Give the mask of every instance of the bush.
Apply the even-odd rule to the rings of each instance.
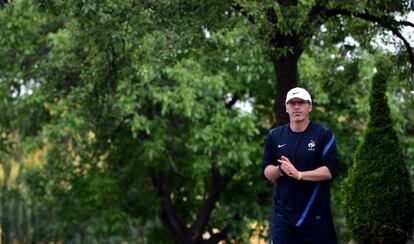
[[[402,153],[399,148],[399,141],[397,135],[392,126],[389,107],[387,103],[386,92],[387,69],[382,66],[373,78],[370,99],[370,120],[362,142],[357,149],[353,166],[349,169],[349,174],[344,183],[345,194],[344,199],[344,209],[346,220],[346,224],[355,240],[360,243],[404,243],[410,237],[413,226],[414,214],[413,193],[411,187],[408,171],[405,166]]]

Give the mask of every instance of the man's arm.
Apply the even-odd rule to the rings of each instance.
[[[279,177],[280,173],[279,169],[277,169],[276,162],[275,163],[276,158],[275,151],[272,145],[272,132],[269,132],[264,144],[264,152],[260,169],[260,173],[263,178],[272,182],[276,180]]]
[[[266,179],[272,182],[276,181],[277,179],[283,175],[281,170],[280,167],[280,166],[269,165],[265,168],[264,173],[264,177],[265,175]]]
[[[329,170],[325,165],[314,170],[308,171],[302,171],[301,174],[301,180],[312,181],[316,181],[331,180],[332,178],[332,176]],[[299,175],[299,171],[296,178],[298,179]]]
[[[323,143],[325,145],[322,157],[322,165],[326,166],[330,172],[332,178],[336,177],[338,173],[338,169],[339,161],[336,145],[336,142],[334,134],[329,130],[324,134]]]
[[[281,165],[281,169],[289,176],[298,180],[315,181],[331,180],[332,176],[330,171],[327,166],[322,166],[314,170],[301,172],[296,169],[287,157],[283,156],[277,161],[282,164]]]

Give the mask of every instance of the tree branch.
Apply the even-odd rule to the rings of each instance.
[[[202,232],[204,230],[210,215],[218,199],[220,193],[226,186],[229,183],[235,172],[233,171],[227,175],[222,175],[217,168],[213,166],[211,170],[211,184],[207,196],[204,201],[203,205],[197,217],[195,222],[193,224],[190,229],[192,234],[192,239],[197,240],[201,238]]]
[[[407,21],[397,21],[388,17],[380,17],[370,14],[367,12],[360,13],[351,11],[346,9],[341,9],[337,8],[333,9],[325,9],[327,8],[321,10],[320,14],[326,18],[332,17],[337,15],[341,15],[351,17],[355,17],[374,23],[376,23],[384,28],[389,30],[402,41],[407,50],[412,71],[414,72],[414,54],[412,48],[410,44],[404,36],[403,36],[398,28],[402,25],[414,27],[414,24]]]
[[[225,104],[225,106],[227,109],[231,109],[235,103],[239,100],[239,96],[238,95],[234,95],[230,101]]]
[[[413,27],[414,29],[414,23],[412,23],[408,21],[400,21],[396,22],[400,24],[398,25],[408,26],[409,27]]]
[[[317,3],[311,8],[311,9],[308,14],[308,17],[306,22],[304,23],[309,23],[308,25],[302,26],[302,30],[305,34],[304,38],[308,38],[309,37],[313,34],[313,30],[321,25],[322,25],[325,20],[322,18],[318,18],[318,16],[322,16],[323,11],[323,7]]]
[[[160,171],[156,174],[152,175],[152,179],[153,183],[156,187],[161,197],[162,206],[162,210],[161,217],[166,227],[174,238],[181,243],[187,243],[187,229],[177,216],[175,212],[175,209],[171,200],[170,196],[171,190],[170,191],[171,181],[171,176],[167,173]]]

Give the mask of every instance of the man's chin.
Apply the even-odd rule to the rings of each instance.
[[[294,122],[299,123],[304,121],[304,118],[300,117],[294,117],[293,120]]]

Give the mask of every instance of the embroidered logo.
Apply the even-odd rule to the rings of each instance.
[[[308,151],[315,151],[315,148],[316,144],[312,139],[308,144]]]
[[[286,145],[288,144],[278,144],[278,148],[281,148],[285,146]]]

